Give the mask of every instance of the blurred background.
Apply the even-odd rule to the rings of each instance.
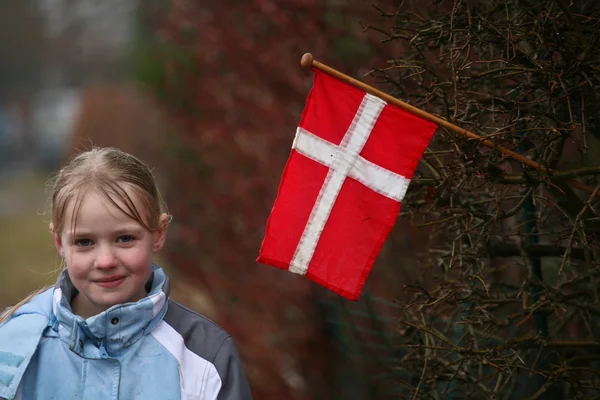
[[[91,146],[115,146],[144,158],[154,169],[174,218],[170,229],[169,244],[160,258],[173,279],[173,298],[218,322],[235,337],[256,399],[360,399],[394,395],[378,380],[390,377],[376,375],[389,352],[398,285],[410,269],[386,268],[391,265],[414,263],[402,251],[423,240],[424,232],[402,228],[392,232],[359,303],[350,303],[293,274],[255,263],[264,229],[305,100],[312,83],[312,74],[298,65],[305,51],[351,75],[362,77],[369,63],[386,58],[375,45],[378,39],[363,33],[363,25],[380,14],[368,1],[299,1],[71,0],[3,0],[0,13],[0,307],[11,305],[35,289],[54,282],[60,266],[48,230],[48,194],[45,183],[68,157]],[[373,342],[367,345],[355,334],[357,328],[370,333]]]
[[[47,181],[67,158],[92,146],[115,146],[139,156],[152,166],[173,218],[160,262],[172,277],[172,298],[214,320],[234,336],[256,399],[523,399],[596,399],[600,393],[600,311],[597,201],[600,151],[598,87],[600,83],[600,5],[597,1],[493,0],[486,1],[416,0],[246,0],[3,0],[0,9],[0,307],[12,305],[32,291],[54,282],[60,266],[49,232]],[[299,276],[255,262],[313,75],[298,64],[305,51],[333,67],[460,125],[553,169],[552,175],[529,169],[446,130],[439,129],[419,165],[403,203],[401,216],[378,256],[359,302],[348,301]],[[564,182],[567,177],[589,186],[588,192],[577,191]]]
[[[160,260],[172,279],[172,298],[215,321],[232,335],[240,351],[255,399],[550,399],[600,398],[600,298],[598,280],[600,275],[598,199],[600,167],[599,103],[600,66],[600,5],[597,1],[493,0],[484,1],[430,0],[238,0],[3,0],[0,9],[0,308],[14,304],[30,292],[53,283],[61,267],[48,230],[48,179],[73,155],[92,146],[116,146],[145,160],[153,169],[173,218]],[[255,262],[313,75],[298,64],[305,52],[353,77],[365,81],[553,169],[552,175],[527,168],[446,130],[439,129],[422,158],[402,205],[401,217],[383,246],[358,302],[347,301],[300,276]],[[568,186],[567,177],[589,187],[587,193]]]

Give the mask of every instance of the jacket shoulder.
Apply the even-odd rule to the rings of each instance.
[[[13,398],[16,394],[24,373],[36,351],[44,331],[48,326],[52,305],[52,290],[40,294],[24,305],[20,307],[5,321],[0,326],[0,368],[2,372],[2,381],[0,387],[0,398]]]
[[[210,362],[214,362],[215,357],[225,342],[230,336],[227,332],[214,322],[207,318],[197,313],[174,301],[169,300],[168,309],[163,321],[172,327],[183,339],[185,347],[197,355]]]
[[[214,371],[207,374],[204,386],[204,394],[211,398],[225,399],[246,400],[252,399],[251,394],[245,374],[235,346],[229,334],[214,322],[207,318],[175,302],[170,300],[168,305],[168,309],[162,323],[169,325],[169,329],[163,329],[163,334],[167,333],[167,337],[163,336],[163,342],[170,341],[183,342],[185,348],[210,364],[209,370]],[[183,374],[186,375],[186,371],[192,371],[187,382],[198,382],[194,370],[198,372],[197,364],[192,363],[186,364],[189,358],[181,356]]]
[[[27,302],[16,309],[4,322],[1,326],[11,320],[20,316],[34,314],[43,316],[48,319],[51,318],[53,303],[53,288],[49,288],[34,296]],[[14,307],[8,307],[0,310],[0,317],[12,311]]]

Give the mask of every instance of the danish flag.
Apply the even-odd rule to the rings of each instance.
[[[437,126],[432,123],[340,81],[314,68],[314,85],[308,97],[282,177],[277,197],[268,220],[265,235],[257,261],[303,275],[349,299],[358,300],[366,279],[381,248],[399,214],[400,206],[415,169]]]

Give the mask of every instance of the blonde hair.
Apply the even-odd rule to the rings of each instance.
[[[55,233],[59,235],[63,232],[66,214],[69,204],[73,204],[71,220],[74,225],[81,203],[87,194],[92,191],[103,196],[106,200],[150,231],[158,229],[161,214],[168,211],[157,187],[153,174],[146,164],[132,155],[115,148],[94,148],[76,156],[59,171],[52,185],[52,217]],[[131,189],[142,203],[144,211],[138,210],[126,189]],[[124,209],[121,204],[125,205]]]
[[[75,230],[75,222],[82,202],[89,193],[99,194],[125,214],[150,231],[154,231],[161,226],[160,218],[163,213],[168,213],[166,205],[159,191],[154,177],[149,167],[143,162],[134,156],[118,149],[110,148],[93,148],[74,157],[60,170],[50,184],[52,189],[51,206],[51,217],[54,228],[54,234],[59,235],[63,232],[67,211],[72,203],[71,216],[71,231]],[[33,292],[0,316],[0,324],[6,320],[20,307],[49,287]],[[137,208],[127,189],[131,190],[141,202],[143,210]]]

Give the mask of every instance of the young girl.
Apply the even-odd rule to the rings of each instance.
[[[163,247],[169,218],[151,172],[145,164],[133,156],[112,148],[102,148],[82,153],[65,166],[56,177],[52,198],[52,222],[50,226],[55,245],[66,264],[54,287],[23,301],[0,318],[0,399],[250,399],[251,395],[243,369],[230,336],[211,321],[169,300],[169,281],[163,270],[152,263],[153,255]]]

